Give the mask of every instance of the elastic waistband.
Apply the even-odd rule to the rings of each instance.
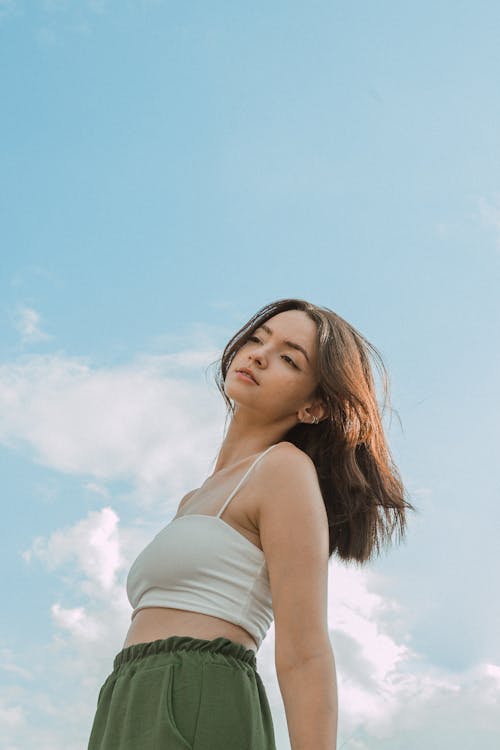
[[[149,642],[134,644],[124,648],[114,657],[113,670],[117,670],[120,665],[155,654],[183,651],[206,653],[216,653],[239,660],[256,669],[256,654],[252,649],[248,649],[243,645],[224,637],[219,637],[210,640],[195,638],[187,636],[171,636],[165,639],[160,639]]]

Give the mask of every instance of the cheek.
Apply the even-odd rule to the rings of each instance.
[[[300,402],[306,398],[305,390],[303,384],[298,382],[296,376],[292,373],[281,373],[279,378],[278,376],[273,384],[272,392],[274,399],[278,393],[280,400],[284,403],[294,404]]]
[[[299,386],[297,376],[295,373],[282,367],[270,368],[268,382],[273,388],[278,389],[284,388],[288,391],[297,390]]]

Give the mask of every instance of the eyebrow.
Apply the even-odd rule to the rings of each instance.
[[[283,343],[287,344],[286,345],[303,353],[308,363],[310,364],[310,360],[306,351],[303,347],[295,343],[288,340],[284,340]],[[273,332],[266,324],[262,324],[258,327],[261,328],[271,336]]]

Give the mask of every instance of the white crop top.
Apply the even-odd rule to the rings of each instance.
[[[126,585],[128,599],[133,609],[131,620],[139,610],[148,607],[169,607],[198,612],[221,618],[244,628],[251,634],[259,648],[273,620],[272,600],[266,561],[263,551],[220,517],[227,506],[257,463],[275,445],[271,446],[256,458],[222,506],[217,515],[186,514],[175,518],[161,530],[137,557],[130,568]]]

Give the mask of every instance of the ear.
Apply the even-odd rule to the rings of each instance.
[[[313,403],[313,405],[306,410],[312,416],[316,416],[320,422],[327,416],[327,410],[326,406],[323,401],[318,400]]]
[[[323,401],[319,400],[311,402],[311,405],[299,410],[298,417],[299,421],[307,423],[310,423],[314,416],[318,419],[318,422],[321,422],[327,415],[327,410],[326,406]]]

